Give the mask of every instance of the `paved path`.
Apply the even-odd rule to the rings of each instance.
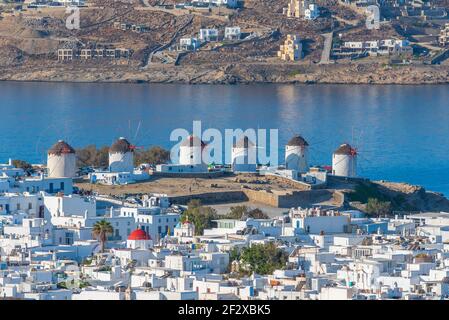
[[[143,69],[147,69],[151,64],[152,59],[155,54],[160,51],[164,50],[174,43],[174,42],[181,32],[188,26],[192,23],[193,19],[193,15],[190,15],[188,21],[177,30],[169,41],[165,44],[158,47],[151,52],[149,54],[144,64]]]
[[[332,45],[333,32],[329,32],[331,33],[322,34],[322,35],[324,38],[324,45],[320,62],[320,64],[329,64],[330,62],[330,56]]]

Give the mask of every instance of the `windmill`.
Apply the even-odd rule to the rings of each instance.
[[[34,153],[34,157],[38,162],[43,164],[47,162],[47,157],[50,146],[54,146],[55,141],[61,142],[66,141],[76,141],[83,136],[81,136],[82,132],[74,129],[76,125],[73,120],[67,120],[63,121],[60,121],[56,123],[52,123],[45,127],[38,135],[35,141]],[[60,166],[64,166],[67,164],[57,162],[64,162],[64,157],[58,157],[56,162],[55,158],[53,158],[53,168],[60,168]],[[63,153],[72,153],[72,151],[68,150],[59,150]],[[70,165],[76,166],[76,159],[74,160],[72,159],[75,163]],[[48,175],[51,175],[55,172],[48,172]]]

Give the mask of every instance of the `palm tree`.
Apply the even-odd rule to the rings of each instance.
[[[101,252],[104,252],[105,246],[106,240],[107,242],[107,237],[110,233],[111,236],[113,233],[113,228],[111,224],[107,221],[104,219],[100,221],[99,221],[94,224],[92,232],[92,236],[96,239],[100,241],[101,247]]]

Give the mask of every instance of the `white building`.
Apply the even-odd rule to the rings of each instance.
[[[138,249],[145,250],[150,248],[153,246],[153,242],[150,236],[142,229],[136,229],[128,236],[127,241],[127,248],[132,249]]]
[[[21,212],[25,214],[30,217],[36,217],[43,218],[43,211],[41,206],[43,205],[43,198],[41,194],[19,193],[6,193],[0,196],[0,215],[11,215],[13,216],[18,214]]]
[[[195,235],[195,228],[194,224],[187,219],[187,220],[181,223],[180,221],[175,227],[174,230],[174,236],[176,237],[183,238],[193,238]]]
[[[238,0],[193,0],[192,3],[213,4],[211,5],[221,6],[225,6],[229,8],[234,8],[238,7]]]
[[[24,176],[25,173],[23,169],[14,167],[12,159],[9,159],[8,164],[0,164],[0,177],[4,176],[5,177],[20,177]],[[1,186],[0,188],[0,193],[1,191]]]
[[[326,234],[333,233],[343,233],[348,232],[348,228],[350,223],[350,217],[341,214],[337,211],[331,210],[323,210],[319,208],[302,209],[300,208],[292,208],[289,213],[292,223],[292,227],[296,229],[300,233],[318,234],[322,233]]]
[[[18,180],[14,178],[0,177],[0,190],[4,190],[6,192],[13,192],[22,193],[20,192],[38,193],[41,191],[52,194],[58,193],[71,194],[73,193],[73,182],[72,178],[58,178],[46,177],[42,174],[38,176],[23,177]]]
[[[413,53],[413,49],[408,40],[390,39],[385,39],[383,40],[354,41],[344,42],[342,48],[346,51],[356,53],[361,53],[365,52],[372,56],[387,55],[400,55],[405,54],[409,55]]]
[[[180,219],[179,214],[173,213],[161,213],[157,212],[154,208],[148,208],[144,207],[132,208],[127,207],[123,208],[120,208],[120,217],[132,217],[135,223],[135,226],[145,231],[153,241],[158,241],[170,233],[172,233],[175,227],[178,223]],[[131,232],[129,229],[128,236]]]
[[[180,39],[180,48],[181,50],[190,51],[194,51],[199,48],[200,44],[200,43],[197,38],[191,37],[184,37]]]
[[[308,4],[308,5],[304,10],[304,18],[307,20],[314,20],[319,17],[319,9],[317,5],[315,4]]]
[[[216,29],[200,29],[199,34],[199,40],[202,42],[217,41],[218,39],[218,30]]]
[[[224,38],[227,40],[239,40],[241,36],[241,31],[240,27],[226,27],[225,29],[225,33]]]

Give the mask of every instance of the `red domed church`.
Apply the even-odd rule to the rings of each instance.
[[[127,243],[127,248],[136,249],[147,249],[152,247],[153,246],[153,242],[150,236],[143,230],[139,228],[135,230],[128,236]]]

